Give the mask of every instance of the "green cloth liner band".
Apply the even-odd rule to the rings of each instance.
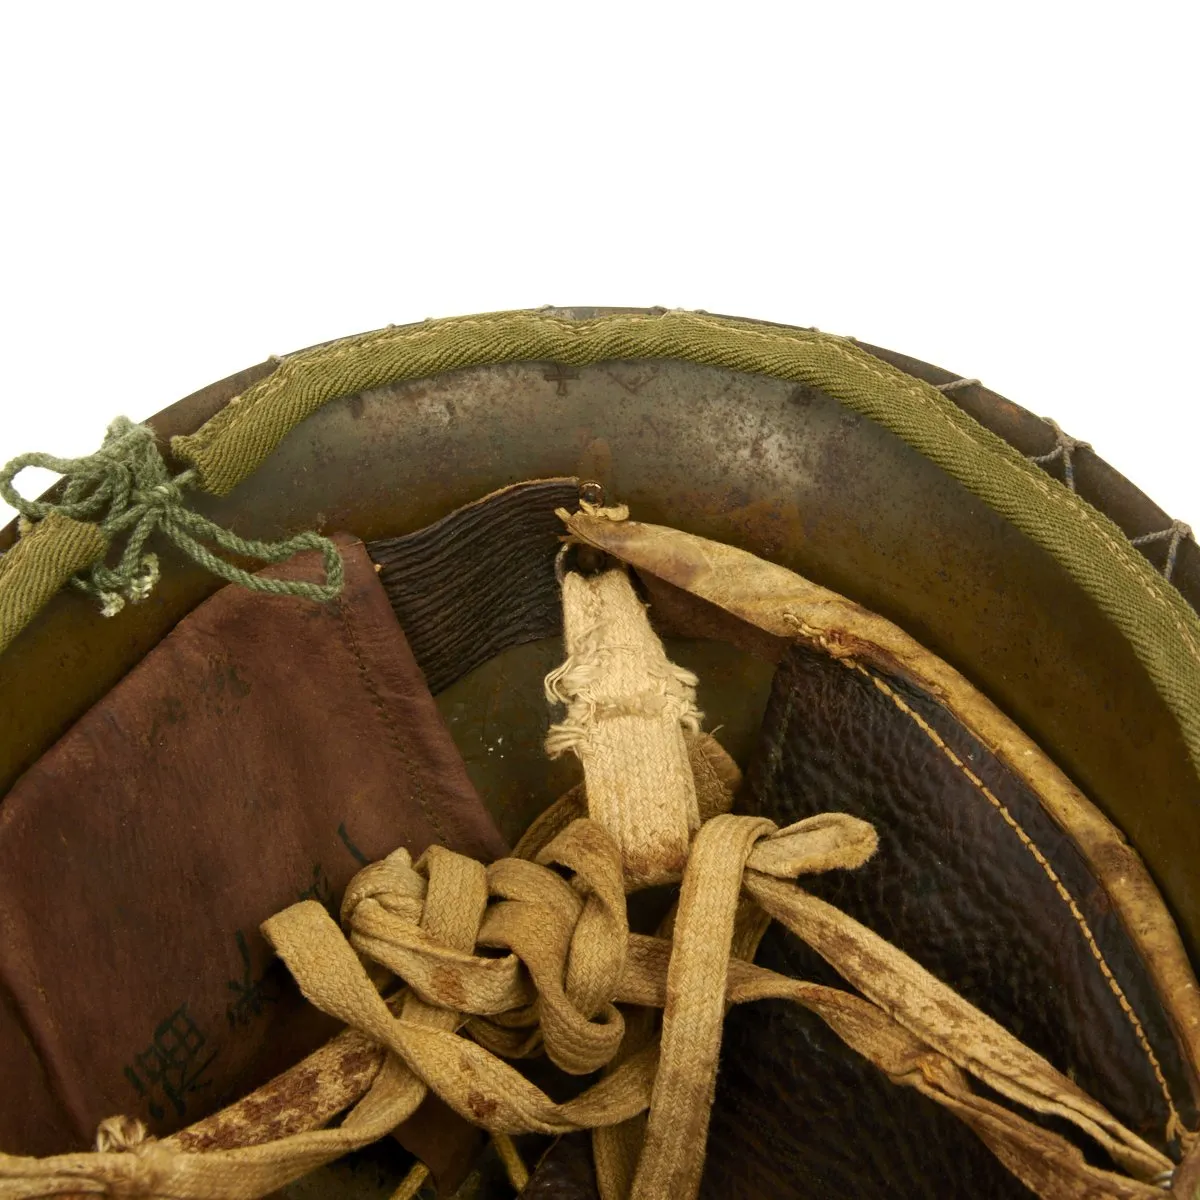
[[[275,370],[232,401],[194,433],[173,438],[173,453],[193,467],[200,487],[224,496],[259,466],[292,428],[332,399],[452,370],[520,361],[549,361],[577,367],[607,360],[674,359],[808,384],[887,428],[949,474],[1054,557],[1122,631],[1182,728],[1194,763],[1200,768],[1200,620],[1174,586],[1161,577],[1111,520],[1038,468],[930,385],[884,363],[846,339],[814,331],[767,326],[698,313],[616,314],[576,321],[538,310],[429,321],[356,336],[288,356]],[[82,539],[73,522],[48,527],[49,518],[0,563],[0,647],[6,644],[60,585],[81,568]],[[21,548],[34,541],[62,543],[58,551]],[[101,557],[104,548],[97,540],[87,552]]]

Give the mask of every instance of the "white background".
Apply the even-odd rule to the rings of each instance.
[[[413,3],[8,3],[0,10],[0,462],[27,448],[77,455],[95,448],[111,415],[143,418],[196,388],[268,356],[392,322],[548,303],[702,308],[851,334],[975,377],[1083,438],[1175,515],[1200,524],[1194,340],[1198,312],[1196,3],[821,4]],[[32,493],[50,478],[21,477]]]

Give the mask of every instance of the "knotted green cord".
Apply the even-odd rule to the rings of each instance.
[[[157,528],[199,566],[224,579],[256,591],[328,601],[340,593],[345,579],[341,557],[331,540],[309,531],[275,543],[244,539],[185,506],[184,493],[197,482],[194,468],[172,477],[159,450],[153,430],[121,416],[110,424],[101,448],[91,455],[71,460],[33,451],[16,457],[0,471],[0,496],[20,513],[23,527],[54,512],[80,521],[94,520],[110,540],[121,533],[128,536],[117,565],[95,564],[87,575],[72,577],[72,585],[100,599],[104,616],[112,616],[128,602],[139,603],[149,595],[160,575],[156,554],[143,552],[148,539]],[[228,553],[276,564],[303,550],[321,550],[326,582],[272,579],[246,571],[211,551],[205,541]],[[16,488],[13,480],[25,467],[42,467],[63,475],[67,484],[57,502],[26,499]]]

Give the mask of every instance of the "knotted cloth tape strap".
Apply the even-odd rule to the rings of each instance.
[[[780,831],[762,818],[714,815],[703,824],[685,869],[673,939],[621,934],[622,921],[588,911],[592,896],[608,906],[621,858],[616,842],[592,820],[576,817],[545,846],[529,845],[539,863],[510,859],[489,867],[437,848],[414,867],[403,849],[358,874],[348,890],[344,908],[349,942],[319,903],[303,901],[268,921],[264,929],[312,1002],[388,1048],[389,1056],[370,1089],[340,1125],[236,1150],[187,1154],[150,1141],[124,1152],[36,1160],[0,1157],[0,1198],[92,1193],[200,1200],[249,1200],[382,1135],[412,1113],[430,1086],[462,1114],[494,1131],[546,1131],[621,1125],[649,1106],[650,1118],[632,1196],[689,1197],[698,1178],[724,1005],[767,998],[789,999],[807,1007],[899,1084],[915,1087],[968,1121],[1015,1173],[1044,1197],[1094,1195],[1146,1200],[1162,1193],[1148,1184],[1090,1167],[1072,1144],[971,1091],[969,1073],[1042,1112],[1056,1112],[1092,1134],[1143,1180],[1170,1169],[1170,1162],[1125,1130],[1066,1078],[871,931],[780,877],[859,866],[877,843],[871,826],[845,814],[825,813]],[[661,1048],[654,1037],[581,1096],[560,1106],[485,1048],[450,1031],[474,1017],[544,1032],[546,1012],[512,955],[488,953],[519,943],[531,946],[570,909],[576,915],[572,936],[552,939],[560,954],[557,976],[569,981],[578,949],[599,957],[597,971],[610,980],[602,996],[582,997],[577,1019],[612,1003],[665,1007]],[[832,963],[864,996],[781,976],[733,956],[744,899],[752,896]],[[402,965],[411,989],[386,1003],[368,976],[360,956]],[[570,793],[562,802],[570,813],[579,801]],[[606,1198],[631,1194],[605,1187]],[[608,936],[624,945],[598,947]]]
[[[341,592],[344,566],[333,542],[311,531],[270,543],[240,537],[187,507],[184,494],[198,483],[194,468],[171,476],[151,428],[118,417],[109,427],[101,448],[91,455],[69,460],[42,453],[24,453],[0,469],[0,496],[20,513],[23,536],[15,549],[0,562],[0,650],[38,608],[66,581],[101,600],[103,615],[112,616],[128,601],[138,603],[147,597],[158,579],[158,558],[144,549],[149,538],[158,529],[199,566],[226,580],[257,591],[327,600]],[[215,554],[205,542],[231,554],[269,563],[281,562],[304,550],[321,550],[327,579],[321,584],[298,580],[279,580],[256,575]],[[25,467],[42,467],[65,477],[61,498],[49,501],[28,499],[17,490],[14,479]],[[117,564],[111,567],[104,562],[110,543],[122,535],[126,539]]]
[[[536,827],[550,840],[522,839],[528,859],[509,858],[486,867],[439,847],[414,866],[404,850],[361,872],[348,889],[343,915],[349,938],[316,901],[300,902],[265,923],[263,931],[313,1003],[388,1051],[383,1066],[341,1124],[232,1150],[192,1152],[149,1140],[120,1150],[39,1160],[0,1156],[0,1198],[100,1194],[195,1200],[253,1200],[338,1155],[375,1140],[408,1117],[431,1088],[456,1111],[495,1133],[612,1128],[617,1140],[597,1138],[599,1179],[604,1200],[690,1200],[698,1189],[725,1005],[770,997],[791,999],[819,1015],[839,1037],[903,1086],[911,1086],[960,1115],[1027,1186],[1046,1198],[1089,1196],[1152,1200],[1173,1164],[1033,1051],[869,929],[791,882],[797,874],[858,867],[875,852],[872,827],[846,814],[825,813],[780,830],[763,818],[728,815],[731,794],[717,770],[699,777],[704,758],[688,751],[691,788],[679,788],[670,739],[684,724],[680,711],[638,705],[643,756],[666,748],[666,808],[702,820],[683,865],[678,908],[658,938],[629,934],[624,911],[626,845],[595,816],[567,818],[580,804],[574,793]],[[822,955],[860,994],[782,977],[746,961],[764,927],[763,914],[778,920]],[[487,1047],[488,1040],[530,1054],[540,1045],[569,1072],[611,1067],[598,1082],[568,1102],[558,1104]],[[1096,1141],[1127,1174],[1095,1168],[1071,1142],[971,1089],[971,1075],[1007,1100],[1065,1120]],[[568,622],[599,596],[609,597],[622,622],[644,620],[609,574],[568,592]],[[368,974],[363,958],[390,965],[409,986],[386,1000]],[[597,774],[584,758],[586,793],[622,782],[608,764]],[[582,732],[601,731],[612,715],[599,703]],[[663,1007],[661,1034],[636,1013]],[[644,678],[626,667],[619,673],[637,697]],[[630,696],[622,685],[607,700],[623,715]],[[594,811],[607,812],[612,797],[599,795]],[[615,1005],[637,1006],[627,1023]],[[633,1121],[648,1108],[644,1129]]]
[[[421,982],[423,999],[483,1019],[496,1019],[499,1003],[491,971],[510,979],[513,1023],[529,1029],[540,1017],[509,961],[485,953],[522,941],[530,945],[561,920],[557,890],[565,881],[549,867],[569,857],[581,868],[583,894],[620,863],[618,847],[591,820],[577,819],[538,856],[547,866],[523,862],[514,879],[489,867],[504,936],[480,934],[481,953],[463,955],[414,936],[421,923],[407,903],[383,902],[395,916],[385,937],[376,912],[358,904],[350,916],[349,943],[319,904],[303,901],[266,924],[264,930],[312,1003],[384,1044],[459,1113],[491,1130],[556,1132],[618,1123],[650,1106],[646,1140],[633,1197],[692,1196],[698,1179],[725,1004],[772,997],[793,999],[820,1015],[841,1037],[901,1083],[915,1087],[958,1112],[1043,1195],[1062,1195],[1046,1188],[1038,1162],[1051,1162],[1063,1177],[1103,1184],[1105,1196],[1149,1197],[1159,1193],[1151,1185],[1088,1167],[1075,1147],[972,1091],[966,1077],[973,1074],[1010,1099],[1065,1118],[1098,1140],[1126,1169],[1146,1180],[1170,1170],[1171,1164],[1020,1042],[863,926],[784,880],[778,874],[853,867],[868,858],[876,843],[869,825],[831,812],[780,831],[763,818],[715,816],[702,827],[685,870],[673,940],[628,934],[620,976],[612,985],[609,1002],[665,1007],[661,1050],[652,1044],[575,1100],[557,1106],[520,1074],[470,1041],[450,1035],[420,1035],[387,1010],[350,945],[374,959],[377,946],[390,961],[408,960],[407,975]],[[739,895],[751,895],[832,963],[864,997],[778,975],[729,956]],[[551,935],[561,957],[557,975],[567,979],[573,950]],[[407,854],[400,850],[387,861],[391,872],[407,871]],[[575,937],[587,940],[580,903]],[[548,902],[544,911],[531,901],[538,893]]]

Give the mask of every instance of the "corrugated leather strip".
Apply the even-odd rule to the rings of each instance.
[[[574,511],[578,502],[578,480],[552,479],[515,485],[446,516],[431,526],[403,536],[370,542],[366,547],[432,693],[437,694],[505,648],[561,633],[563,609],[553,567],[564,529],[554,510],[562,506]]]

